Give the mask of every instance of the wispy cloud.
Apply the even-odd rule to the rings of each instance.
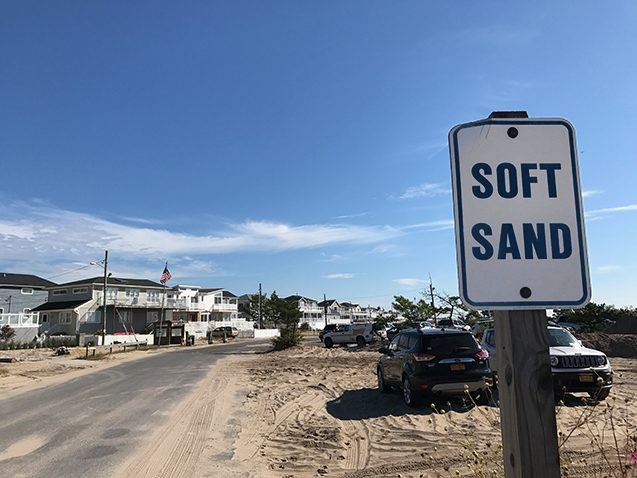
[[[130,262],[139,261],[158,261],[162,258],[180,258],[185,261],[190,258],[190,265],[206,273],[216,270],[214,264],[207,260],[211,255],[245,252],[277,252],[340,245],[371,244],[388,240],[403,234],[400,229],[385,225],[373,226],[358,226],[346,224],[315,224],[295,225],[265,221],[247,221],[229,225],[224,230],[201,234],[125,224],[106,220],[93,215],[26,203],[10,203],[4,205],[0,213],[0,261],[6,266],[20,262],[41,265],[84,263],[100,258],[105,250]],[[59,271],[56,265],[56,270],[49,271],[48,276]]]
[[[622,270],[622,267],[618,265],[608,265],[604,266],[600,266],[595,269],[598,273],[602,274],[606,274],[616,272]]]
[[[597,219],[604,216],[611,214],[627,212],[632,212],[637,211],[637,204],[630,204],[632,205],[619,206],[615,207],[598,209],[584,212],[587,219]]]
[[[601,194],[604,192],[600,190],[588,190],[582,192],[582,197],[585,198],[586,198]]]
[[[402,194],[397,198],[402,199],[428,198],[451,193],[451,189],[442,183],[423,183],[421,185],[410,187]]]
[[[351,214],[347,215],[343,215],[334,217],[334,219],[346,219],[355,218],[364,217],[368,215],[368,212],[363,212],[361,213]]]
[[[446,230],[454,228],[454,220],[450,219],[444,220],[432,221],[404,226],[400,229],[406,230],[419,229],[424,229],[430,231],[439,231]]]
[[[335,274],[330,274],[322,276],[322,278],[327,279],[351,279],[355,276],[351,273],[333,273]]]
[[[403,286],[410,287],[415,287],[420,286],[427,283],[427,281],[423,279],[413,278],[400,278],[398,279],[394,279],[393,282],[397,283]]]
[[[395,250],[396,246],[395,246],[391,244],[382,244],[373,248],[369,253],[372,254],[385,254],[391,252]]]

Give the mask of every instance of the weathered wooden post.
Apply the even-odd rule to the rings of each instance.
[[[542,310],[530,311],[495,311],[495,317],[498,369],[498,384],[505,473],[507,477],[541,477],[551,478],[560,476],[559,459],[553,385],[549,361],[546,312]]]
[[[546,309],[583,307],[590,299],[590,286],[574,128],[568,121],[561,119],[529,119],[526,112],[491,113],[489,118],[456,126],[449,133],[460,298],[471,309],[494,311],[504,464],[506,477],[558,478],[560,471],[553,384],[550,365]]]

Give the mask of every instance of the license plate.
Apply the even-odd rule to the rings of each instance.
[[[579,375],[579,381],[582,382],[589,382],[587,383],[593,382],[593,376],[591,375]]]
[[[450,365],[450,369],[453,371],[458,371],[465,370],[465,365],[462,363],[458,363],[456,364],[452,364]]]

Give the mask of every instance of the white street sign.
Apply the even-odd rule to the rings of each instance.
[[[474,309],[530,309],[583,307],[590,299],[590,286],[574,126],[564,119],[493,118],[459,125],[453,128],[449,134],[460,296],[465,304]]]

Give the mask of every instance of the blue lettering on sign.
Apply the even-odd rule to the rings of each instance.
[[[500,197],[510,199],[517,197],[521,186],[522,197],[531,199],[533,190],[532,185],[538,183],[538,176],[531,173],[536,170],[543,171],[546,178],[546,191],[549,198],[557,198],[557,190],[556,171],[561,169],[560,163],[520,163],[520,172],[518,176],[518,169],[513,163],[503,162],[496,167],[495,189]],[[471,175],[480,184],[472,186],[472,191],[475,197],[481,199],[490,198],[494,192],[494,186],[489,178],[493,173],[492,167],[486,163],[475,163],[471,169]]]
[[[546,231],[546,225],[542,223],[522,223],[522,241],[525,261],[534,259],[545,260],[549,258],[548,252],[550,247],[550,259],[568,259],[572,254],[572,242],[570,228],[564,223],[548,223],[548,241]],[[508,259],[521,260],[522,256],[515,230],[512,223],[501,223],[498,235],[492,242],[490,238],[494,236],[493,229],[488,223],[476,223],[471,229],[471,234],[474,240],[478,245],[472,247],[472,253],[474,258],[481,261],[493,259],[495,251],[494,244],[497,244],[497,253],[496,257],[499,261]]]

